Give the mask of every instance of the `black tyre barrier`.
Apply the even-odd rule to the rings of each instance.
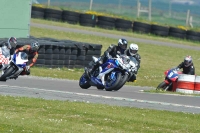
[[[152,26],[151,24],[151,33],[157,35],[165,37],[168,36],[169,32],[169,27],[162,26],[153,24]]]
[[[200,36],[198,37],[199,36],[188,35],[187,34],[186,39],[196,41],[200,41]]]
[[[54,9],[46,8],[44,11],[44,18],[50,20],[61,21],[62,19],[62,12],[63,11]]]
[[[200,32],[193,31],[191,30],[187,30],[186,33],[187,35],[200,37]]]
[[[151,28],[153,31],[162,31],[169,32],[169,27],[162,26],[153,24],[152,23]]]
[[[39,54],[38,59],[45,59],[45,54]]]
[[[148,34],[151,33],[151,29],[140,27],[133,27],[133,32],[142,33]]]
[[[186,38],[186,34],[179,33],[175,32],[169,32],[169,36],[177,38],[181,38],[182,39]]]
[[[111,22],[99,20],[98,21],[96,25],[101,28],[108,29],[114,29],[115,27],[115,23],[113,22]]]
[[[181,28],[170,27],[169,30],[169,36],[171,36],[177,38],[182,38],[182,39],[186,38],[186,30],[180,29]]]
[[[151,33],[151,25],[149,24],[144,23],[135,21],[134,23],[133,21],[133,32],[146,33],[147,34]]]
[[[115,18],[103,16],[98,16],[98,20],[96,25],[99,27],[107,29],[114,29],[115,27]]]
[[[39,64],[45,64],[45,59],[37,59],[36,63]]]
[[[80,25],[85,26],[95,27],[96,23],[96,16],[95,15],[85,14],[80,14],[80,16],[79,21]]]
[[[128,30],[132,30],[133,25],[132,27],[133,24],[132,21],[128,20],[124,20],[124,19],[117,18],[115,21],[115,27],[117,30],[128,31]]]
[[[73,24],[77,24],[79,21],[79,19],[80,13],[76,12],[63,10],[62,15],[62,19],[65,23],[66,22]]]
[[[40,48],[38,51],[39,54],[44,54],[45,52],[45,48]],[[41,45],[41,47],[44,47],[44,45]]]
[[[103,21],[110,22],[114,23],[115,22],[115,18],[111,17],[103,16],[99,16],[97,17],[99,22],[99,20]]]
[[[186,32],[186,39],[190,40],[199,41],[200,41],[200,32],[198,32],[189,30],[187,31]]]

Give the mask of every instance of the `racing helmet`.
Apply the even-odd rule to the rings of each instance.
[[[31,46],[31,51],[35,51],[33,52],[37,51],[38,51],[38,50],[40,46],[40,45],[37,41],[33,41],[35,42],[32,42],[30,46]]]
[[[127,49],[127,47],[128,43],[126,39],[119,39],[118,43],[118,47],[119,46],[122,51],[123,49],[123,51]]]
[[[17,44],[17,39],[14,37],[10,37],[8,40],[7,44],[6,45],[8,49],[15,48],[16,48]]]
[[[131,43],[133,44],[130,44],[129,48],[129,52],[131,56],[134,56],[137,52],[139,48],[137,44]]]
[[[191,66],[193,64],[192,57],[188,55],[184,58],[184,66],[187,67]]]

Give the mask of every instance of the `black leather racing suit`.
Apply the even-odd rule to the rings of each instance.
[[[176,67],[180,69],[183,68],[183,72],[182,70],[183,74],[185,74],[195,75],[195,68],[193,64],[193,62],[191,66],[187,67],[186,68],[183,61],[182,63],[181,63]]]
[[[109,58],[108,55],[112,57],[112,58],[116,58],[117,53],[118,54],[121,55],[119,54],[124,54],[124,51],[126,50],[122,50],[119,46],[112,44],[111,44],[101,57],[101,61],[97,62],[99,63],[94,64],[94,65],[90,70],[89,69],[87,73],[90,73],[88,74],[89,76],[91,72],[92,73],[95,69],[99,67],[100,64],[104,64],[107,60]]]
[[[118,54],[121,55],[119,54],[124,54],[124,51],[126,50],[122,50],[119,46],[112,44],[111,44],[101,57],[101,59],[103,62],[104,64],[106,62],[108,58],[107,56],[108,52],[109,54],[112,58],[116,58],[117,53]]]

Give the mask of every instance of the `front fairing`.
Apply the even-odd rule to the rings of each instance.
[[[106,63],[102,64],[101,68],[102,66],[102,72],[104,72],[108,70],[109,69],[114,68],[118,68],[119,66],[119,62],[117,60],[113,59],[108,59]]]
[[[17,52],[19,53],[15,53],[12,57],[12,62],[17,66],[23,68],[25,67],[27,62],[28,62],[28,55],[24,52]]]
[[[171,69],[167,71],[166,74],[166,79],[173,81],[173,82],[177,80],[178,76],[178,71],[175,69]]]
[[[98,76],[97,77],[93,76],[91,76],[91,80],[94,84],[102,86],[104,86],[104,81],[105,75],[109,73],[115,69],[117,73],[118,70],[117,69],[119,68],[119,64],[117,60],[115,59],[108,59],[106,63],[105,63],[100,66],[101,68],[101,70]]]

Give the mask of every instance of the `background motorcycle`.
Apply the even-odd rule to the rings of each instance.
[[[125,67],[123,61],[123,59],[119,56],[116,58],[109,58],[104,64],[100,65],[100,67],[93,71],[95,72],[91,73],[91,77],[87,77],[85,73],[82,75],[79,81],[79,86],[84,89],[88,89],[91,86],[95,86],[99,89],[104,89],[104,87],[106,91],[118,90],[124,85],[127,80],[128,76],[128,72],[127,74],[123,69]],[[93,62],[96,63],[101,59],[93,56]],[[123,70],[124,72],[121,71]]]
[[[14,56],[13,54],[9,63],[10,64],[8,64],[3,68],[2,72],[2,76],[0,77],[0,81],[5,81],[9,79],[16,79],[24,69],[26,66],[27,61],[28,63],[28,55],[24,52],[17,52],[19,53],[15,53]]]
[[[173,87],[173,83],[174,84],[177,82],[178,78],[178,74],[180,74],[183,72],[179,71],[180,70],[176,68],[172,68],[172,69],[167,70],[164,72],[165,76],[165,80],[159,84],[157,88],[156,89],[156,90],[171,91],[172,91]]]
[[[121,63],[120,65],[122,76],[120,83],[118,85],[118,89],[114,89],[117,90],[118,90],[128,81],[129,83],[129,79],[133,76],[136,76],[135,72],[137,71],[138,63],[138,62],[134,57],[125,55],[120,55],[121,60],[120,63]]]

